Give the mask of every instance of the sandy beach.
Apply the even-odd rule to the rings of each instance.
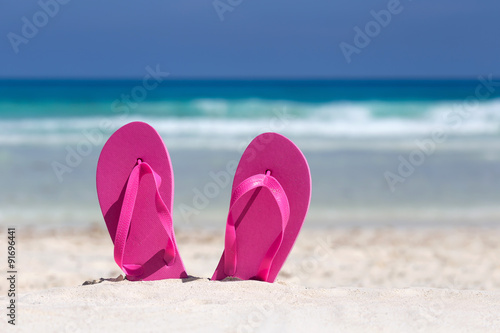
[[[253,281],[235,281],[215,282],[209,281],[223,248],[223,234],[211,231],[181,230],[176,233],[179,249],[191,279],[152,282],[106,281],[90,285],[81,285],[87,281],[118,277],[121,272],[113,261],[111,240],[100,226],[87,229],[55,231],[18,230],[18,306],[17,331],[62,332],[77,332],[118,330],[126,332],[140,331],[267,332],[275,331],[296,332],[308,330],[354,332],[377,331],[384,332],[417,331],[496,332],[500,331],[500,228],[417,228],[307,229],[302,232],[276,283],[270,284]],[[3,278],[1,304],[7,304],[6,282]],[[4,319],[0,324],[1,331],[12,328]]]
[[[500,50],[498,43],[500,1],[229,1],[151,1],[147,2],[38,0],[34,1],[2,1],[0,93],[0,332],[52,333],[121,332],[286,333],[291,332],[500,333]],[[134,282],[129,280],[172,277],[184,278]],[[245,279],[258,276],[274,283]]]

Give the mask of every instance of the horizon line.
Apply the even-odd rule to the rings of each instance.
[[[204,76],[190,76],[166,77],[164,81],[470,81],[477,80],[480,75],[475,77],[471,76],[444,76],[436,77],[430,76],[426,77],[422,76],[388,76],[344,77],[298,76],[282,77],[274,76],[249,77],[243,76],[216,76],[212,77]],[[143,77],[42,77],[36,76],[34,77],[0,77],[0,81],[4,82],[9,81],[138,81],[143,79]]]

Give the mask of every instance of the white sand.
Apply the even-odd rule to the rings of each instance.
[[[447,229],[368,229],[304,230],[276,283],[270,284],[252,281],[222,282],[208,281],[218,261],[223,245],[223,234],[197,231],[181,231],[177,236],[181,254],[190,275],[204,278],[184,281],[174,280],[151,282],[105,282],[95,285],[81,286],[85,280],[117,276],[120,272],[113,261],[111,241],[106,233],[98,229],[81,232],[37,232],[18,230],[19,273],[18,323],[16,331],[24,332],[153,331],[236,332],[312,331],[373,332],[429,332],[500,332],[500,229],[451,228]],[[0,283],[0,305],[4,309],[7,301],[5,280]],[[4,315],[0,321],[0,333],[12,328]],[[3,247],[0,254],[6,258]]]

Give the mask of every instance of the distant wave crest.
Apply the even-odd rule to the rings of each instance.
[[[87,116],[83,111],[76,115],[65,116],[62,110],[75,107],[67,104],[39,105],[9,105],[10,108],[25,108],[30,107],[39,111],[34,117],[9,117],[0,120],[0,145],[40,144],[47,145],[61,145],[78,143],[85,133],[100,131],[105,139],[113,130],[126,123],[138,120],[147,122],[154,126],[171,146],[186,147],[235,147],[237,143],[266,131],[276,131],[297,139],[306,139],[310,142],[322,143],[332,140],[346,138],[362,139],[381,138],[410,138],[428,135],[434,130],[443,130],[456,136],[475,135],[498,135],[500,127],[500,100],[491,100],[468,105],[457,102],[426,102],[392,101],[311,103],[303,103],[287,101],[241,100],[232,101],[203,99],[180,102],[161,102],[143,103],[129,113],[120,115],[109,111],[109,105],[78,105],[78,109],[98,108]],[[43,116],[45,110],[50,107],[62,109],[60,116]],[[111,130],[104,130],[103,121],[111,122]],[[7,107],[0,103],[0,109]]]

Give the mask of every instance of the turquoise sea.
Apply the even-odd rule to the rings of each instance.
[[[487,75],[473,80],[183,80],[167,79],[153,87],[141,81],[0,80],[0,226],[15,225],[48,228],[103,224],[95,192],[95,171],[98,155],[107,137],[122,124],[138,120],[148,122],[160,132],[171,154],[175,177],[174,223],[179,227],[224,228],[231,185],[222,184],[216,196],[207,199],[203,207],[194,207],[193,199],[213,178],[214,173],[223,172],[228,161],[237,160],[250,140],[261,132],[276,131],[289,137],[302,149],[309,161],[313,180],[313,194],[307,227],[323,227],[363,225],[393,226],[432,225],[483,225],[498,224],[500,219],[500,107],[500,84]]]

